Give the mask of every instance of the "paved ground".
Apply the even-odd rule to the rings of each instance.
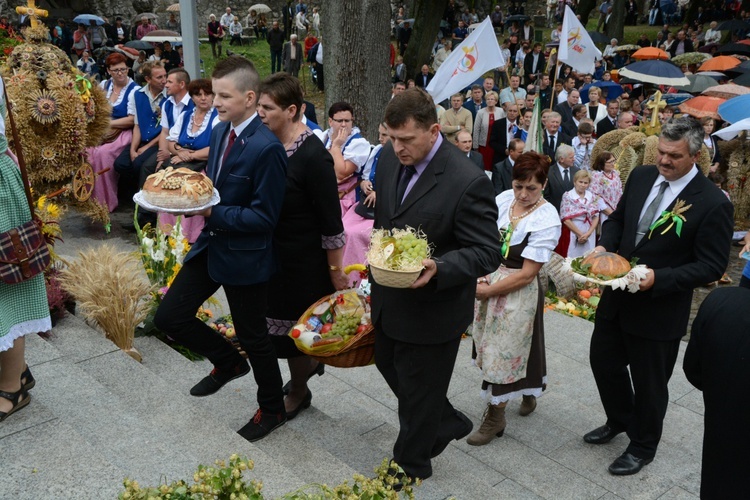
[[[398,428],[396,401],[374,366],[354,369],[327,368],[325,376],[311,380],[312,408],[258,444],[246,443],[233,432],[246,422],[254,407],[255,384],[251,377],[242,378],[211,398],[190,398],[186,391],[210,368],[206,362],[191,363],[154,339],[137,339],[137,347],[144,355],[144,364],[137,364],[75,317],[62,321],[48,342],[35,336],[29,343],[29,362],[38,380],[30,406],[0,425],[0,498],[113,498],[124,476],[133,477],[143,483],[158,483],[161,477],[186,477],[198,465],[239,452],[255,459],[269,499],[313,481],[340,482],[357,472],[368,474],[381,459],[388,456]],[[634,477],[613,477],[606,471],[607,465],[623,451],[628,441],[622,434],[603,447],[584,444],[581,435],[603,423],[605,418],[587,360],[592,323],[548,311],[545,316],[549,386],[534,414],[520,418],[516,402],[508,407],[508,426],[504,436],[481,448],[455,441],[434,463],[434,475],[416,491],[417,498],[432,499],[675,499],[698,498],[704,408],[701,394],[686,381],[681,368],[684,343],[670,386],[670,400],[662,443],[654,462]],[[463,342],[448,397],[478,425],[484,408],[478,396],[480,373],[471,364],[469,339]],[[76,250],[106,239],[125,249],[134,249],[134,237],[120,230],[119,223],[127,220],[127,215],[116,214],[112,234],[106,236],[97,225],[71,220],[65,223],[65,242],[57,248],[63,255],[74,255]]]

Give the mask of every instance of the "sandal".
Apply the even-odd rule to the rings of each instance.
[[[28,405],[31,399],[27,392],[23,387],[20,390],[14,393],[9,393],[4,391],[0,391],[0,397],[9,400],[13,405],[9,412],[0,412],[0,422],[4,421],[10,415]]]
[[[26,368],[21,375],[21,383],[24,390],[28,391],[35,387],[35,383],[36,383],[35,379],[31,373],[28,364]]]

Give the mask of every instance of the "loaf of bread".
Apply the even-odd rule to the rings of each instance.
[[[200,207],[209,203],[213,194],[213,185],[210,179],[203,174],[186,168],[176,168],[169,167],[148,176],[142,189],[143,200],[156,207],[167,209],[188,209]]]

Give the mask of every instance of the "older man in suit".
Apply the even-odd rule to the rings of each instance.
[[[606,133],[611,131],[617,129],[617,125],[619,109],[619,104],[615,99],[607,103],[607,116],[600,120],[596,126],[596,131],[597,137],[600,137]]]
[[[466,131],[460,131],[457,135],[457,146],[466,156],[468,158],[484,172],[483,156],[480,153],[472,149],[473,141],[472,134]]]
[[[497,213],[491,183],[482,170],[474,167],[465,155],[441,136],[433,100],[421,89],[410,89],[390,101],[386,109],[385,118],[391,142],[383,147],[378,166],[378,202],[375,208],[374,227],[386,229],[420,227],[433,247],[432,259],[423,260],[424,270],[411,288],[391,288],[372,281],[372,319],[375,326],[375,358],[377,367],[398,399],[399,431],[392,455],[402,470],[392,469],[398,480],[409,478],[429,478],[432,474],[431,459],[440,454],[453,439],[461,439],[472,430],[472,422],[450,404],[446,396],[462,334],[472,321],[476,278],[496,269],[501,263],[496,221]]]
[[[239,341],[254,371],[259,408],[247,424],[237,432],[249,441],[261,439],[286,421],[281,377],[275,352],[268,335],[265,319],[268,281],[277,268],[272,245],[274,229],[280,215],[286,184],[286,155],[283,145],[261,121],[256,112],[259,76],[251,62],[239,56],[231,56],[219,62],[213,72],[214,105],[222,122],[214,128],[211,137],[207,173],[221,197],[220,203],[195,214],[206,218],[204,229],[186,257],[182,267],[156,313],[154,321],[158,328],[185,346],[209,359],[214,365],[213,371],[190,390],[192,396],[207,396],[216,392],[228,382],[249,373],[250,368],[244,358],[214,330],[194,316],[198,308],[221,287],[225,291]]]
[[[501,162],[493,165],[492,176],[493,187],[497,196],[502,192],[512,188],[512,172],[516,161],[523,152],[526,143],[520,139],[516,138],[511,140],[508,149],[508,157]]]
[[[703,144],[703,129],[696,120],[686,117],[671,120],[663,126],[658,145],[656,165],[638,167],[632,170],[617,208],[604,224],[600,245],[593,250],[616,252],[628,261],[635,258],[649,270],[636,293],[606,288],[599,304],[591,342],[590,363],[607,417],[606,424],[586,434],[583,439],[590,444],[604,444],[625,431],[629,439],[628,448],[608,467],[612,475],[633,475],[653,460],[660,440],[668,402],[668,385],[677,357],[681,338],[686,332],[694,287],[720,279],[727,265],[733,228],[733,208],[731,202],[695,166]],[[681,225],[669,226],[677,215],[682,215]]]
[[[560,130],[562,118],[560,114],[555,111],[548,113],[546,120],[544,123],[545,129],[543,135],[543,151],[549,158],[553,159],[557,158],[555,154],[558,147],[562,144],[572,145],[572,137],[564,132]]]
[[[507,156],[507,151],[509,143],[514,137],[520,127],[518,119],[519,115],[518,104],[507,104],[506,117],[499,120],[494,123],[490,136],[488,140],[488,145],[494,150],[493,163],[498,163],[504,160]]]
[[[548,181],[544,193],[544,197],[548,201],[560,212],[560,207],[563,194],[567,191],[573,189],[574,185],[573,179],[576,172],[581,170],[575,166],[575,151],[573,147],[567,144],[562,144],[557,147],[555,154],[555,158],[556,162],[550,166]]]
[[[282,62],[284,71],[289,74],[295,77],[298,77],[299,72],[304,56],[301,44],[298,43],[298,38],[296,34],[292,34],[290,37],[290,41],[285,43],[282,50]]]
[[[414,79],[415,81],[415,85],[420,88],[426,88],[432,79],[434,75],[430,72],[427,64],[422,65],[420,73],[416,75]]]

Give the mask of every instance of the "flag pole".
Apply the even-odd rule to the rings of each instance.
[[[556,56],[554,72],[554,76],[552,86],[552,93],[550,105],[550,111],[553,109],[556,99],[555,91],[554,90],[556,83],[559,71],[559,62]]]

